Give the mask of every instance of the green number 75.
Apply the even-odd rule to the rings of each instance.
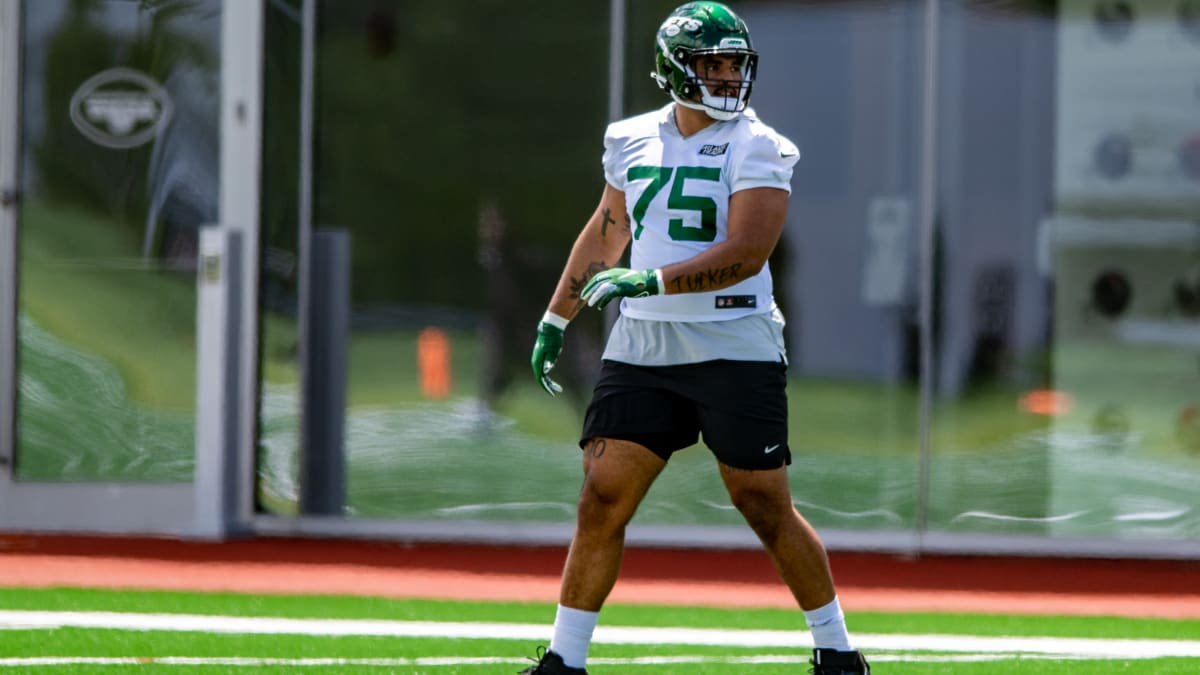
[[[643,219],[652,201],[670,180],[672,185],[667,204],[669,209],[696,211],[700,213],[700,227],[685,225],[683,218],[671,218],[668,224],[668,234],[673,241],[712,241],[716,238],[717,202],[710,197],[683,194],[685,181],[689,179],[716,182],[720,180],[720,169],[715,167],[682,166],[677,168],[654,166],[635,166],[628,169],[627,176],[628,181],[649,179],[649,183],[641,193],[633,208],[632,215],[636,223],[633,238],[638,239],[644,228]]]

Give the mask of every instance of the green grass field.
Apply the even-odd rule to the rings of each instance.
[[[63,589],[0,589],[0,673],[344,673],[451,674],[515,673],[548,637],[554,609],[548,604],[476,603],[323,596],[267,596]],[[994,673],[1074,674],[1151,673],[1157,675],[1192,674],[1200,670],[1200,621],[986,615],[851,613],[848,620],[858,646],[870,655],[875,674]],[[789,611],[612,605],[604,611],[590,655],[589,673],[652,673],[656,675],[779,675],[806,671],[809,651],[801,616]]]

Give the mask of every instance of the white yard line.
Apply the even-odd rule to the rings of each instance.
[[[204,615],[92,612],[0,611],[0,629],[19,630],[69,627],[122,630],[332,636],[376,636],[474,639],[506,639],[546,643],[550,636],[551,626],[542,624],[301,619]],[[1022,658],[1038,655],[1065,658],[1132,659],[1167,657],[1200,657],[1200,641],[1027,637],[988,637],[949,635],[854,634],[855,647],[871,652],[902,652],[927,651],[969,655],[969,659]],[[612,644],[659,644],[811,649],[811,637],[803,631],[753,630],[599,626],[593,642]],[[287,660],[292,665],[305,665],[306,660]],[[8,665],[12,659],[2,659],[0,664]],[[258,658],[256,664],[273,662]],[[424,658],[421,665],[435,665]],[[635,663],[639,660],[624,660],[620,663]],[[755,657],[747,659],[796,657]],[[879,654],[871,660],[883,660]],[[155,663],[168,663],[158,658]]]

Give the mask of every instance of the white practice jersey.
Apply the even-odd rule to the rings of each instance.
[[[790,191],[791,172],[800,155],[795,145],[761,121],[749,110],[729,121],[718,121],[691,136],[683,137],[675,126],[672,103],[660,109],[611,124],[606,131],[603,164],[607,182],[624,193],[633,237],[629,265],[634,269],[660,268],[692,257],[728,238],[728,203],[732,193],[749,188],[768,187]],[[722,321],[771,312],[774,306],[770,270],[764,265],[759,274],[717,291],[690,292],[719,282],[734,270],[713,270],[696,279],[665,280],[672,294],[622,299],[621,314],[632,318],[663,321]]]

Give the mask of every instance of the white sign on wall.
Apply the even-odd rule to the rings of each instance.
[[[866,232],[867,242],[862,284],[862,299],[865,305],[880,306],[890,306],[902,304],[907,299],[912,218],[912,204],[905,196],[876,196],[869,203]]]

